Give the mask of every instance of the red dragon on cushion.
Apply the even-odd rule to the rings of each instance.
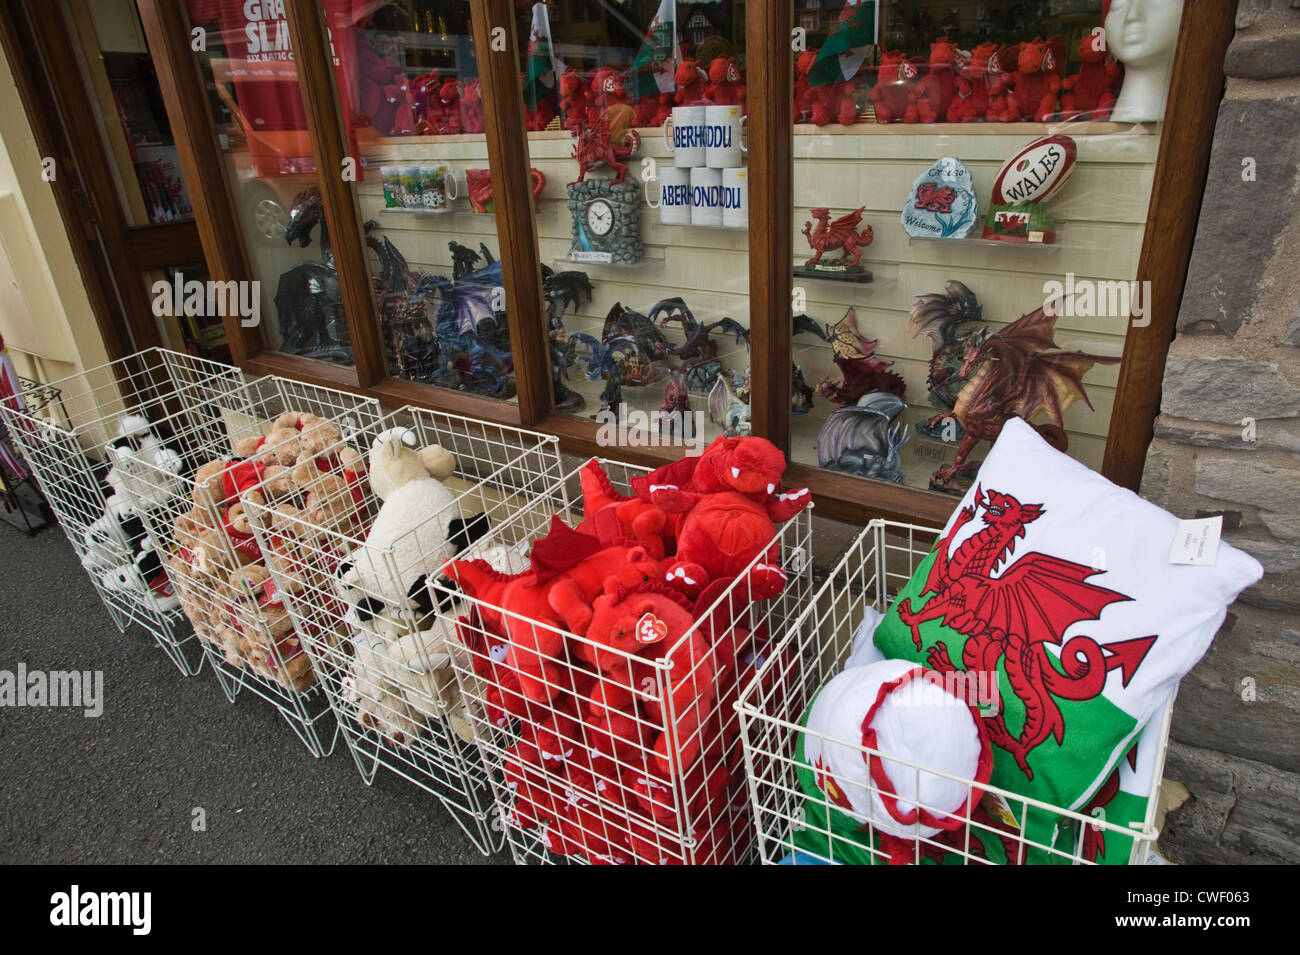
[[[909,597],[899,605],[899,619],[910,628],[916,649],[922,648],[921,624],[934,619],[968,637],[961,651],[962,664],[967,671],[993,671],[1001,660],[1011,687],[1024,707],[1024,721],[1017,736],[1006,725],[1004,703],[1000,701],[998,714],[986,720],[992,742],[1012,755],[1029,780],[1034,778],[1027,761],[1030,752],[1052,735],[1061,745],[1066,725],[1056,699],[1079,701],[1093,699],[1103,691],[1109,672],[1119,667],[1126,687],[1157,638],[1153,635],[1109,643],[1104,647],[1087,635],[1076,635],[1062,645],[1065,632],[1076,623],[1099,619],[1106,606],[1132,598],[1088,581],[1103,570],[1034,551],[1010,561],[1017,540],[1025,535],[1025,527],[1045,513],[1042,505],[1021,503],[1015,497],[992,490],[984,494],[977,486],[973,503],[962,510],[940,545],[922,593],[936,595],[918,608]],[[940,672],[956,672],[946,644],[937,641],[928,651],[927,665]],[[953,550],[952,545],[959,532],[982,510],[984,527]],[[1056,646],[1061,670],[1046,648]]]
[[[839,264],[856,268],[860,263],[862,250],[873,241],[873,228],[869,225],[859,232],[856,227],[860,224],[865,205],[833,221],[826,207],[810,209],[810,215],[819,222],[814,231],[812,220],[807,221],[801,231],[816,254],[806,262],[807,267],[819,264],[826,251],[843,250]]]

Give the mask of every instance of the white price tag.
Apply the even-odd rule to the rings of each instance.
[[[1222,515],[1200,519],[1181,520],[1171,547],[1169,562],[1177,564],[1204,566],[1213,566],[1216,562],[1222,527]]]

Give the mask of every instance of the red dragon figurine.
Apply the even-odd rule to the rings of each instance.
[[[1050,736],[1062,745],[1066,726],[1057,700],[1083,701],[1095,698],[1104,688],[1109,671],[1120,668],[1124,685],[1128,685],[1157,637],[1147,636],[1100,645],[1091,637],[1078,634],[1062,645],[1066,631],[1078,622],[1097,620],[1108,605],[1132,598],[1088,581],[1103,570],[1035,551],[1011,560],[1017,540],[1025,536],[1025,527],[1046,513],[1041,505],[1022,503],[1013,496],[990,489],[986,494],[976,487],[973,504],[961,510],[951,530],[940,543],[921,595],[935,594],[918,609],[908,597],[899,604],[899,619],[910,628],[916,649],[922,649],[921,624],[934,619],[967,637],[960,654],[966,671],[993,671],[1001,660],[1012,689],[1023,706],[1024,717],[1018,733],[1013,734],[1006,721],[1004,700],[999,702],[999,713],[986,720],[991,742],[1010,753],[1028,780],[1035,776],[1028,762],[1030,753]],[[940,640],[928,649],[927,665],[938,672],[956,672],[947,645]],[[984,527],[953,549],[956,536],[981,510]]]
[[[466,169],[466,187],[467,197],[474,212],[480,214],[493,211],[489,206],[493,199],[493,187],[490,169]],[[537,168],[530,168],[530,177],[532,181],[535,211],[537,203],[546,184],[546,176]]]
[[[873,228],[869,225],[859,232],[856,228],[861,221],[864,206],[833,221],[826,207],[810,209],[810,215],[819,222],[814,232],[812,220],[807,221],[801,231],[816,254],[804,264],[809,267],[818,265],[826,252],[841,249],[842,255],[838,264],[850,268],[859,267],[863,249],[873,241]]]
[[[614,105],[605,111],[596,124],[583,127],[579,133],[571,156],[579,165],[579,174],[575,182],[582,182],[589,170],[607,164],[615,173],[609,184],[619,184],[624,181],[627,171],[625,160],[637,152],[640,146],[640,136],[632,126],[634,115],[631,107]]]
[[[968,379],[958,395],[952,414],[966,431],[959,444],[953,464],[938,469],[932,477],[931,486],[942,490],[958,473],[972,471],[977,465],[966,458],[981,440],[995,441],[1007,419],[1017,416],[1028,422],[1051,444],[1064,452],[1068,444],[1063,421],[1064,411],[1078,399],[1092,408],[1081,379],[1094,364],[1116,364],[1120,358],[1059,349],[1054,340],[1056,320],[1062,301],[1056,298],[990,336],[974,335],[957,376]],[[1032,425],[1034,415],[1046,414],[1051,422]]]

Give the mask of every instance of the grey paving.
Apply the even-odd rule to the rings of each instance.
[[[0,576],[0,670],[15,671],[19,660],[29,668],[104,671],[104,713],[95,719],[70,710],[0,707],[0,863],[372,863],[477,864],[508,861],[508,856],[484,860],[430,795],[381,769],[372,788],[364,785],[342,740],[331,757],[314,760],[271,706],[244,693],[232,706],[208,670],[185,679],[142,629],[118,633],[60,531],[46,530],[33,539],[0,525],[0,553],[8,570]],[[194,832],[191,823],[195,806],[206,810],[207,831]]]

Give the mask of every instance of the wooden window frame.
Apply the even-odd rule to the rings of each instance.
[[[339,169],[347,147],[319,0],[285,0],[313,153],[315,157],[357,365],[350,369],[266,350],[258,333],[227,320],[234,361],[254,374],[273,373],[374,395],[386,404],[406,403],[549,432],[560,436],[562,449],[579,455],[612,453],[596,443],[597,423],[555,411],[528,164],[505,159],[529,154],[516,56],[515,8],[511,0],[469,0],[486,120],[485,135],[496,200],[498,234],[518,396],[515,404],[388,377],[354,187],[328,171]],[[1233,33],[1236,4],[1217,0],[1186,0],[1136,278],[1150,283],[1147,325],[1130,327],[1125,342],[1101,473],[1119,485],[1137,489],[1159,406],[1162,370],[1173,335],[1204,186],[1217,110],[1223,89],[1222,62]],[[750,150],[749,303],[753,384],[752,429],[790,453],[791,334],[793,129],[791,28],[795,0],[746,0],[745,18]],[[249,272],[196,59],[191,52],[184,0],[137,0],[173,126],[212,278],[244,280]],[[875,482],[792,462],[787,483],[811,487],[820,515],[857,522],[880,516],[940,524],[950,513],[954,498],[929,491]],[[617,457],[654,466],[677,456],[668,448],[618,448]],[[506,54],[489,51],[490,29],[504,26],[509,40]]]

